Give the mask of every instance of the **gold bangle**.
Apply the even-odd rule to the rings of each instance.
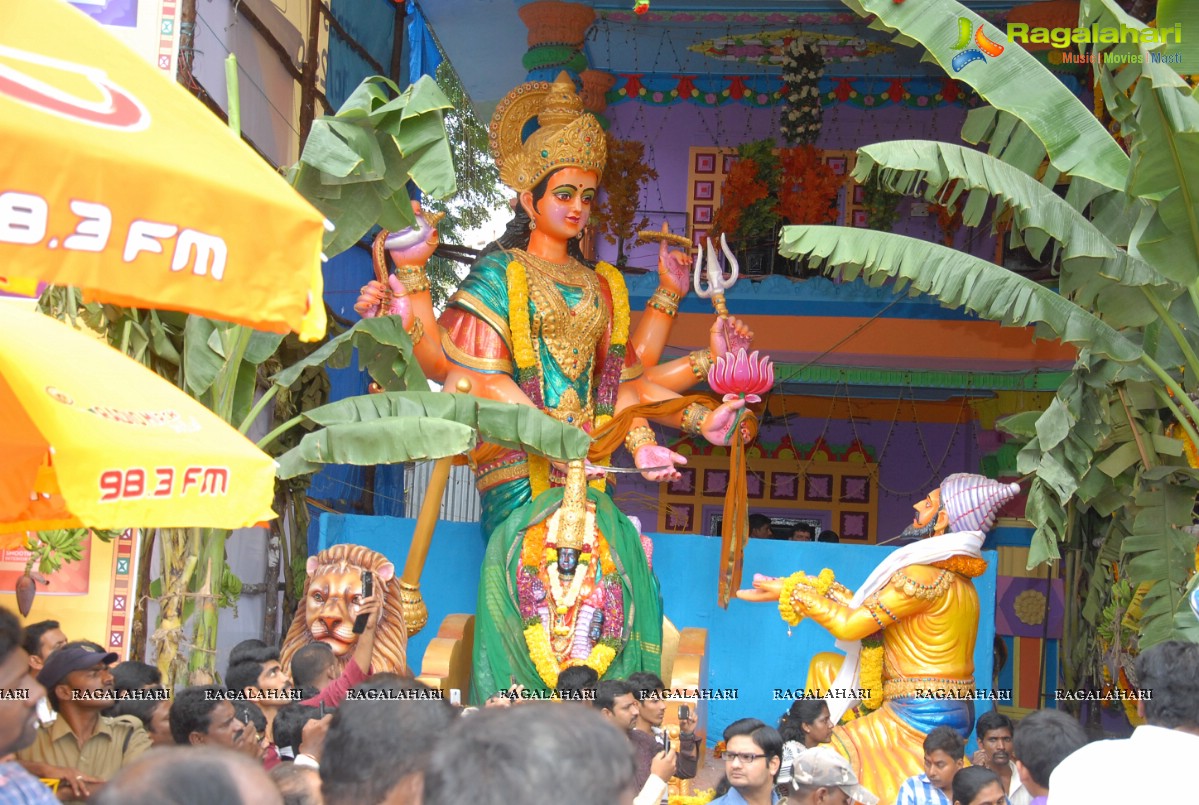
[[[699,403],[692,403],[685,408],[682,415],[681,424],[681,429],[686,433],[690,435],[700,435],[701,431],[702,425],[710,410],[705,406]]]
[[[659,286],[651,296],[648,302],[648,307],[655,309],[673,318],[677,316],[682,296]]]
[[[691,370],[698,381],[706,381],[713,364],[712,354],[710,348],[691,352],[688,357]]]
[[[429,291],[431,287],[423,266],[414,265],[401,265],[396,267],[395,274],[409,294],[414,294]]]
[[[422,320],[418,317],[415,320],[412,326],[406,330],[414,347],[422,339],[425,333]]]
[[[635,456],[636,452],[640,447],[651,444],[656,446],[657,442],[656,437],[652,429],[647,426],[639,426],[631,429],[625,439],[625,444],[630,454]]]

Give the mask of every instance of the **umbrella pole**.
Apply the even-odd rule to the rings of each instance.
[[[427,624],[428,612],[419,589],[419,582],[440,510],[442,498],[448,479],[453,457],[436,459],[431,472],[425,496],[416,523],[413,538],[400,582],[402,594],[402,607],[409,636],[415,635]]]

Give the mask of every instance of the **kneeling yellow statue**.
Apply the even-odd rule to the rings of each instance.
[[[923,771],[923,738],[936,726],[947,725],[968,737],[974,721],[974,706],[968,697],[974,690],[974,654],[980,603],[972,580],[987,569],[980,549],[1000,507],[1019,492],[1017,484],[1002,484],[978,475],[954,474],[915,507],[917,516],[905,535],[922,538],[888,555],[852,595],[826,571],[816,578],[797,573],[787,578],[755,577],[754,588],[737,593],[748,602],[778,600],[781,617],[793,625],[808,616],[833,634],[845,657],[825,653],[812,659],[807,690],[827,692],[830,714],[834,723],[859,702],[869,713],[835,728],[831,745],[848,758],[863,785],[880,796],[884,805],[892,803],[903,780]]]

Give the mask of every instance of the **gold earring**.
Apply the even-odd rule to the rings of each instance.
[[[534,220],[530,220],[529,229],[531,230],[535,230],[536,228],[536,221]]]

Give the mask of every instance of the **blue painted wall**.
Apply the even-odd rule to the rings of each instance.
[[[774,724],[791,702],[774,700],[773,689],[803,688],[809,659],[815,652],[834,650],[832,637],[813,622],[802,622],[789,636],[775,606],[735,601],[724,611],[715,604],[719,538],[688,535],[653,535],[654,567],[661,582],[666,614],[679,628],[698,627],[709,629],[709,688],[737,688],[737,701],[711,701],[708,716],[708,735],[717,738],[726,726],[740,717],[753,716]],[[439,523],[420,584],[429,613],[429,626],[409,641],[409,659],[416,666],[445,615],[460,612],[473,613],[484,544],[477,524]],[[813,574],[826,566],[833,568],[839,581],[852,589],[862,583],[876,564],[894,549],[871,546],[751,540],[745,555],[745,586],[756,571],[779,576],[802,569]],[[340,543],[359,543],[391,557],[399,573],[405,560],[415,521],[410,519],[321,514],[317,550]],[[977,687],[990,690],[994,620],[996,553],[985,552],[990,567],[985,575],[975,580],[981,603],[980,625],[975,654]],[[979,714],[990,707],[983,702],[975,706]]]

